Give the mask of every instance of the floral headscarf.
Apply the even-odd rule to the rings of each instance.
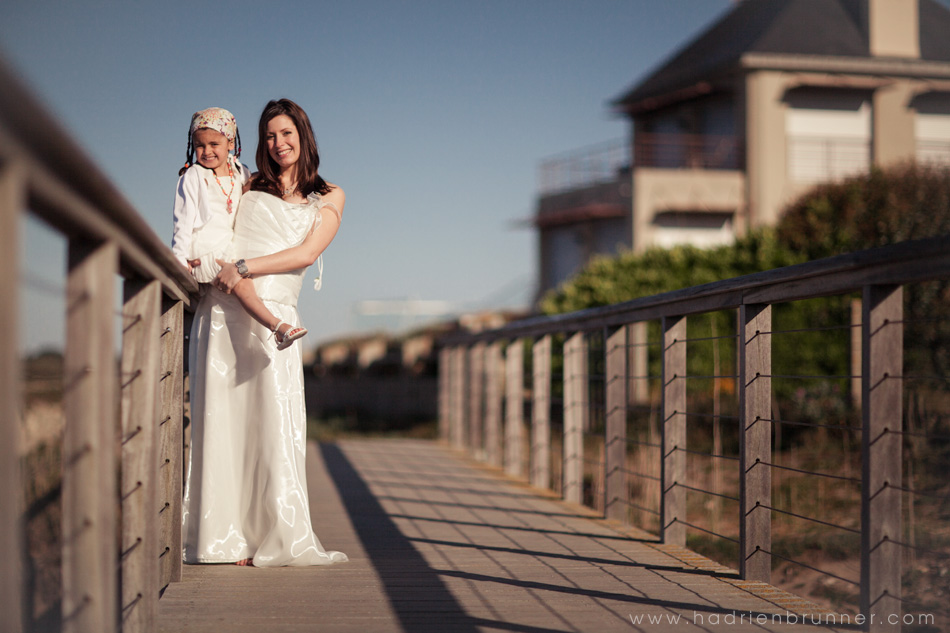
[[[194,113],[192,118],[190,130],[192,136],[196,130],[203,128],[211,129],[219,132],[225,135],[229,141],[235,141],[237,133],[237,127],[235,118],[228,110],[217,107],[213,107]]]
[[[190,125],[186,150],[186,160],[184,165],[179,171],[179,177],[193,164],[194,156],[193,136],[196,131],[203,128],[211,129],[224,134],[229,141],[235,142],[235,149],[233,157],[235,161],[241,156],[241,141],[235,118],[228,110],[217,107],[212,107],[194,113]]]

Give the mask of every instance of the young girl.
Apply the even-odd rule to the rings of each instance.
[[[234,116],[226,109],[213,107],[193,114],[189,131],[185,165],[180,171],[175,200],[172,251],[201,284],[211,283],[221,268],[217,260],[228,259],[227,252],[233,237],[234,216],[244,187],[250,176],[248,169],[240,163],[240,138]],[[259,298],[248,276],[243,258],[235,263],[244,277],[232,291],[245,309],[252,317],[273,332],[277,341],[277,349],[283,350],[307,333],[306,328],[292,326],[274,316]]]

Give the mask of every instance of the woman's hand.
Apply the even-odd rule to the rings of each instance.
[[[221,266],[221,270],[213,280],[212,285],[225,293],[230,294],[234,287],[241,281],[242,277],[238,272],[236,266],[232,263],[217,259],[215,261]]]

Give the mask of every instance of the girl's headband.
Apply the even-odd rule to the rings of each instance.
[[[208,128],[219,132],[225,135],[229,141],[235,141],[237,130],[236,122],[234,116],[228,111],[222,108],[217,107],[213,107],[194,113],[192,118],[190,130],[190,135],[194,134],[196,130],[203,128]]]

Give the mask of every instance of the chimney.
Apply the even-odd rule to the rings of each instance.
[[[866,0],[868,4],[868,32],[869,48],[871,56],[916,58],[920,58],[919,35],[919,19],[918,0]]]

